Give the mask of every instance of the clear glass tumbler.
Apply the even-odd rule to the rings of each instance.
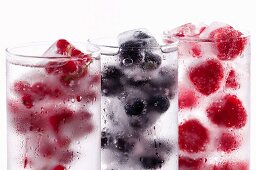
[[[50,43],[33,43],[7,49],[7,103],[8,125],[8,170],[18,170],[22,169],[31,170],[64,170],[68,169],[73,170],[95,169],[100,169],[100,70],[99,49],[91,45],[79,43],[73,44],[79,49],[72,48],[70,44],[66,46],[75,53],[79,53],[79,57],[73,57],[54,54]],[[78,49],[82,50],[85,53],[81,53]]]
[[[243,34],[229,26],[212,29],[210,35],[210,39],[199,38],[209,31],[210,27],[202,28],[203,32],[189,37],[185,35],[187,28],[195,28],[190,24],[181,26],[179,34],[173,34],[165,33],[166,42],[170,42],[174,39],[179,40],[178,51],[178,67],[179,111],[179,169],[183,170],[192,169],[203,170],[207,169],[211,170],[216,169],[239,169],[248,170],[250,158],[250,61],[250,36]]]
[[[177,144],[177,126],[178,128],[177,119],[178,104],[176,92],[177,82],[177,43],[152,47],[123,47],[118,45],[118,37],[88,40],[93,44],[98,45],[101,49],[101,66],[102,70],[101,85],[101,103],[102,107],[101,140],[101,170],[120,169],[131,170],[154,169],[170,169],[174,170],[178,169]],[[140,37],[148,37],[144,35]]]

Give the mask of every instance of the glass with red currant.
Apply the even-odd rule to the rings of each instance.
[[[96,169],[100,168],[100,109],[100,70],[99,49],[89,44],[76,43],[72,44],[65,39],[61,39],[52,44],[50,43],[33,43],[7,49],[7,106],[8,128],[8,170],[16,170],[20,169],[33,170],[73,170]]]
[[[101,92],[102,96],[101,151],[101,170],[118,169],[134,170],[137,169],[177,169],[178,158],[177,155],[177,142],[178,138],[177,133],[178,129],[177,118],[178,105],[177,94],[177,43],[163,45],[145,29],[137,29],[124,32],[113,38],[90,39],[90,43],[98,45],[101,49]]]
[[[178,61],[179,67],[178,79],[179,129],[179,137],[178,141],[179,147],[179,169],[184,170],[190,169],[193,170],[205,170],[230,169],[249,170],[249,157],[250,145],[249,125],[250,101],[250,37],[246,34],[224,23],[215,22],[209,25],[202,24],[196,25],[189,23],[165,32],[164,40],[168,43],[179,39],[178,52]]]

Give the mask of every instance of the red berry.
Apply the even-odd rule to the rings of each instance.
[[[190,43],[191,47],[191,51],[190,52],[192,56],[196,58],[200,58],[202,55],[202,53],[200,45],[196,43]]]
[[[23,97],[22,95],[22,103],[28,108],[32,108],[33,107],[33,103],[34,101],[31,95],[27,94],[26,93]]]
[[[50,89],[47,84],[40,82],[36,82],[38,83],[34,83],[31,88],[31,90],[34,94],[35,92],[35,95],[40,97],[42,98],[44,97],[50,93],[51,93],[50,90]]]
[[[233,70],[231,70],[228,75],[226,82],[226,88],[238,89],[240,86],[237,80],[237,76],[235,71]]]
[[[64,73],[72,73],[76,71],[77,69],[77,63],[76,65],[75,61],[71,61],[71,60],[67,62],[62,66],[62,68]]]
[[[209,133],[207,129],[197,120],[196,119],[192,119],[185,122],[179,126],[179,145],[180,149],[190,153],[196,153],[201,151],[205,151],[208,143],[209,143]]]
[[[179,169],[184,170],[198,170],[202,168],[204,163],[204,159],[202,158],[194,159],[187,157],[179,156]]]
[[[247,116],[246,111],[242,104],[242,102],[238,99],[236,95],[231,95],[229,94],[217,100],[211,104],[210,105],[207,109],[206,111],[208,115],[207,115],[210,120],[215,124],[221,126],[229,128],[236,128],[238,129],[243,127],[244,126],[245,126],[247,120]]]
[[[217,165],[214,165],[212,169],[213,170],[249,170],[249,165],[247,163],[243,162],[224,162]]]
[[[200,92],[205,95],[209,95],[215,92],[220,88],[221,82],[224,76],[224,73],[223,68],[221,64],[218,60],[213,59],[202,63],[192,68],[191,69],[189,73],[189,77],[191,81],[194,85],[196,89]]]
[[[190,109],[196,106],[198,102],[198,100],[196,96],[194,91],[189,89],[183,88],[181,87],[179,91],[178,101],[179,107],[179,109],[191,108]]]
[[[57,49],[57,53],[62,54],[66,55],[65,54],[67,53],[68,49],[68,48],[70,45],[70,44],[67,40],[63,39],[61,39],[57,41],[56,44]]]
[[[15,82],[14,86],[14,90],[17,94],[21,95],[28,94],[30,92],[31,88],[29,83],[25,81],[17,81],[19,82]]]
[[[79,56],[83,54],[81,51],[75,48],[71,48],[70,55],[73,57]]]
[[[59,129],[62,124],[64,124],[72,119],[74,112],[66,108],[62,108],[64,109],[60,109],[57,111],[56,109],[55,113],[57,113],[49,117],[49,122],[51,126],[55,133],[58,133],[60,129]]]
[[[234,59],[243,52],[244,49],[247,42],[247,39],[244,37],[242,37],[242,33],[236,30],[230,26],[225,26],[227,27],[222,27],[215,30],[210,33],[209,38],[211,40],[216,44],[216,47],[218,51],[218,58],[221,60],[230,60]]]
[[[66,170],[66,168],[62,165],[57,165],[52,169],[55,170]]]
[[[55,74],[58,74],[62,72],[62,68],[60,67],[64,64],[61,62],[49,62],[45,65],[45,69],[48,74],[53,74],[51,73]]]
[[[223,151],[229,153],[235,150],[239,147],[240,143],[237,138],[237,137],[231,134],[227,133],[223,133],[218,140],[218,142],[217,149],[221,151]]]

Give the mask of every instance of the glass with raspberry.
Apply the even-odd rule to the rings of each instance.
[[[249,145],[250,138],[249,133],[249,113],[250,107],[249,103],[250,91],[250,70],[250,37],[228,25],[223,23],[213,23],[209,25],[194,25],[189,23],[181,26],[173,30],[165,32],[165,39],[167,43],[175,40],[179,40],[178,53],[178,62],[179,66],[178,83],[179,93],[178,91],[179,117],[179,169],[184,170],[203,170],[207,169],[212,170],[222,169],[239,170],[249,170]]]
[[[31,170],[64,170],[68,169],[73,170],[96,169],[100,168],[100,109],[100,73],[99,50],[91,45],[78,43],[74,46],[64,39],[56,41],[53,45],[46,43],[35,43],[7,49],[7,93],[8,127],[8,170],[28,169]]]
[[[101,86],[102,100],[101,147],[102,161],[101,170],[118,169],[124,169],[128,170],[141,169],[178,169],[177,144],[177,120],[178,102],[176,93],[177,75],[177,47],[175,43],[168,45],[159,45],[154,37],[144,29],[138,29],[125,32],[112,39],[98,39],[90,40],[92,44],[97,44],[101,49],[101,63],[102,69]]]

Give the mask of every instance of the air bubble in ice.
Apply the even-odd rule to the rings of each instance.
[[[129,66],[133,64],[133,60],[131,58],[127,58],[123,60],[123,65],[125,66]]]

